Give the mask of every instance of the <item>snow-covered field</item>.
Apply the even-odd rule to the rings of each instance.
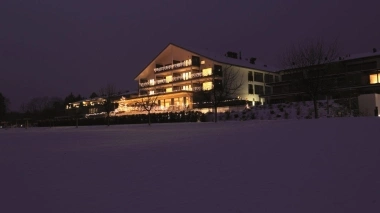
[[[141,125],[130,125],[114,126],[38,128],[0,130],[0,212],[9,213],[17,212],[60,213],[119,213],[171,212],[180,213],[195,212],[214,213],[306,212],[319,213],[380,212],[380,118],[324,118],[317,120],[288,120],[266,121],[262,120],[221,122],[217,123],[188,123]]]

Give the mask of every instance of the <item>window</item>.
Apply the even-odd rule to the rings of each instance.
[[[223,88],[222,81],[223,80],[218,79],[214,79],[213,82],[214,88],[217,89],[222,89]]]
[[[260,95],[264,94],[264,87],[260,85],[256,85],[254,86],[255,92],[255,94],[259,94]]]
[[[212,68],[205,68],[207,69],[203,69],[202,72],[202,76],[208,76],[212,75]]]
[[[269,74],[265,74],[265,81],[266,83],[270,83],[273,82],[274,78],[273,80],[273,75]]]
[[[154,85],[155,84],[155,80],[154,79],[150,79],[149,81],[150,85]]]
[[[255,72],[254,75],[254,81],[259,82],[263,82],[264,78],[263,80],[263,73],[259,73]]]
[[[252,84],[248,84],[248,94],[254,94],[253,87],[253,85]]]
[[[275,76],[275,82],[279,82],[279,76]]]
[[[380,83],[380,73],[376,73],[378,74],[372,74],[368,77],[370,77],[370,84],[375,84]]]
[[[212,83],[213,82],[204,82],[203,85],[203,90],[211,90],[213,86]]]
[[[253,81],[253,73],[254,72],[250,71],[248,73],[248,81]]]
[[[347,67],[347,71],[349,72],[356,71],[367,70],[376,69],[377,65],[377,62],[375,61],[371,62],[369,62],[357,64],[348,65]]]
[[[268,95],[272,94],[272,88],[267,86],[265,88],[265,94]]]
[[[98,108],[90,108],[89,110],[89,114],[97,113],[98,112]]]
[[[188,80],[190,78],[191,74],[191,72],[185,72],[187,73],[182,73],[182,76],[183,80]]]
[[[171,76],[166,76],[166,83],[168,83],[172,82],[172,76],[170,75]]]
[[[222,66],[218,65],[214,65],[213,74],[216,76],[223,76],[222,73]]]

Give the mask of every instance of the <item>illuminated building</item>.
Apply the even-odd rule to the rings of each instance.
[[[170,43],[134,78],[138,85],[138,96],[119,101],[119,106],[118,111],[128,113],[137,113],[142,110],[138,105],[149,98],[154,98],[157,105],[153,111],[179,111],[197,108],[196,92],[203,90],[210,90],[216,85],[221,83],[224,70],[229,69],[234,72],[238,72],[239,80],[243,84],[230,99],[236,99],[245,100],[248,105],[262,104],[266,100],[259,95],[272,91],[270,87],[265,86],[267,82],[273,82],[278,81],[279,75],[275,73],[276,69],[256,61],[256,58],[241,58],[241,53],[229,52],[225,55],[212,53],[204,49],[196,49],[180,46]]]

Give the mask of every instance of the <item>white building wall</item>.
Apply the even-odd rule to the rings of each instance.
[[[243,100],[251,101],[254,103],[255,101],[259,101],[263,104],[265,101],[265,99],[259,96],[255,90],[255,85],[259,85],[263,87],[265,93],[265,85],[266,87],[265,78],[265,74],[269,74],[273,75],[273,79],[275,79],[275,74],[270,72],[266,72],[252,69],[238,67],[234,67],[235,70],[238,71],[242,79],[242,85],[240,89],[236,92],[235,97],[239,97]],[[254,81],[248,81],[248,74],[251,70],[253,77],[255,72],[258,73],[262,73],[263,75],[264,82],[259,82],[254,79],[252,80]],[[249,94],[249,84],[253,85],[254,94]]]

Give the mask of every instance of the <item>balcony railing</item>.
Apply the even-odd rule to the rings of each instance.
[[[158,80],[157,79],[156,84],[161,84],[166,83],[166,79],[160,79],[162,80]]]
[[[150,83],[148,82],[144,82],[146,83],[140,83],[140,87],[145,87],[150,86]]]
[[[178,77],[173,77],[173,83],[175,81],[179,81],[183,80],[183,77],[181,76],[176,76]]]
[[[183,76],[179,76],[173,77],[171,81],[167,81],[166,79],[162,79],[155,81],[155,84],[151,84],[150,82],[139,83],[140,87],[146,87],[155,85],[168,83],[180,81],[203,77],[209,76],[211,75],[203,75],[202,71],[197,73],[192,73],[190,77],[189,75],[189,78],[185,78],[184,80]]]
[[[201,72],[199,73],[193,73],[191,74],[191,78],[195,78],[202,77],[203,76]]]
[[[202,87],[193,87],[193,91],[201,91],[202,89]]]

